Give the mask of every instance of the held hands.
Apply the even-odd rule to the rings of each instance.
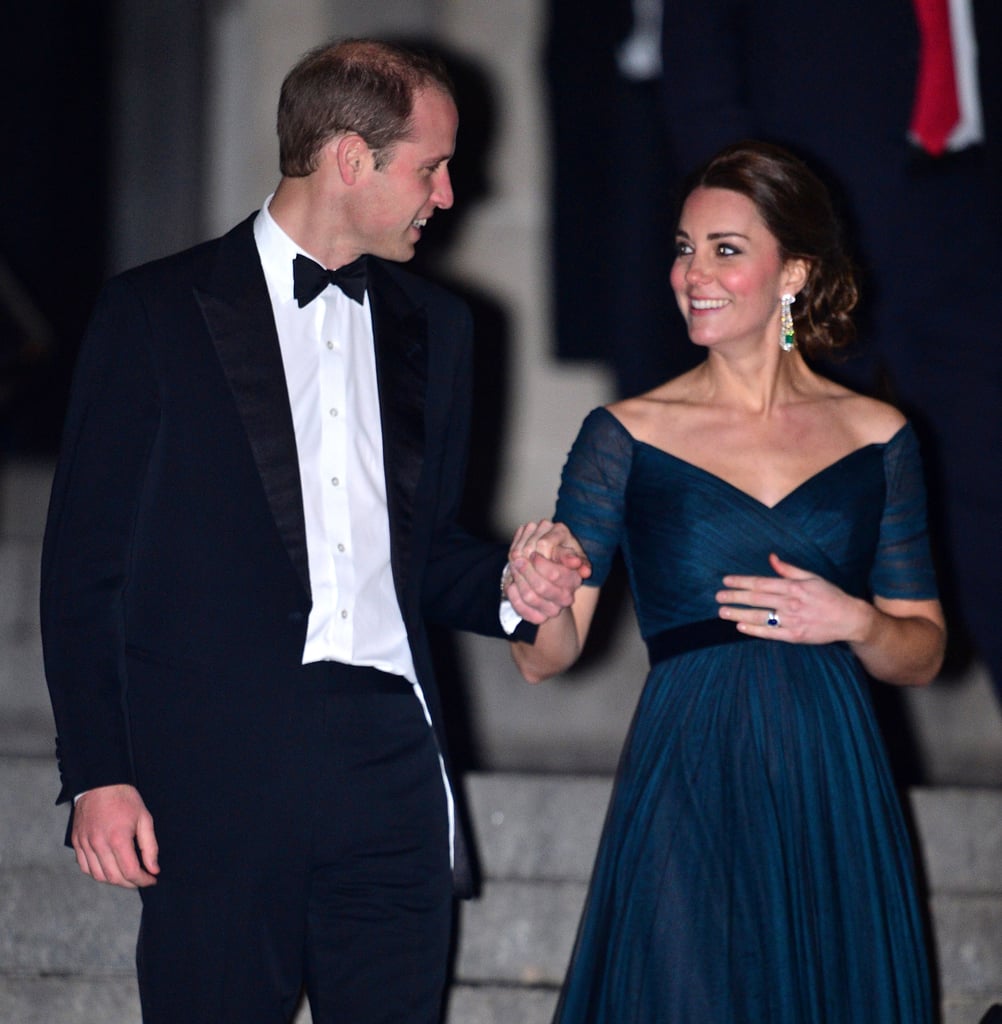
[[[516,529],[509,551],[509,567],[502,582],[502,592],[522,619],[533,624],[540,624],[554,617],[573,603],[575,593],[584,579],[591,575],[591,566],[579,543],[564,524],[545,520],[529,522]]]
[[[855,598],[818,576],[783,561],[771,553],[768,560],[778,577],[728,575],[723,578],[724,588],[714,596],[720,605],[719,617],[736,623],[739,631],[755,637],[796,643],[823,644],[840,641],[855,641],[866,635],[874,609],[865,601]]]
[[[89,790],[80,796],[74,808],[71,840],[81,870],[98,881],[131,889],[153,885],[159,872],[158,849],[152,818],[137,790],[132,785],[112,785]]]

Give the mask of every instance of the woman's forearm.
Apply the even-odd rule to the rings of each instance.
[[[581,643],[571,608],[566,608],[558,615],[539,626],[534,643],[514,642],[510,645],[515,663],[524,678],[531,683],[537,683],[563,672],[576,662],[581,652]]]
[[[938,615],[908,615],[890,614],[874,605],[867,605],[870,611],[864,618],[864,626],[859,637],[850,640],[850,647],[870,674],[877,679],[896,685],[926,685],[934,679],[941,668],[945,651],[946,631]]]

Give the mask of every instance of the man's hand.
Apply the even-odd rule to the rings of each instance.
[[[98,881],[131,889],[153,885],[159,872],[158,849],[152,817],[135,787],[123,784],[96,788],[83,793],[75,803],[71,840],[81,870]]]
[[[577,540],[564,524],[543,520],[524,524],[516,530],[509,552],[509,569],[503,582],[503,591],[515,610],[525,621],[539,625],[555,616],[573,603],[575,593],[584,579],[591,575],[591,565]]]

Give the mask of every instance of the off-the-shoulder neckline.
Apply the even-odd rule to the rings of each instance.
[[[811,474],[797,484],[773,504],[769,504],[723,477],[713,472],[667,450],[635,438],[612,412],[603,406],[598,411],[606,414],[629,439],[633,445],[665,457],[681,465],[698,474],[715,481],[767,510],[777,509],[804,488],[851,459],[871,449],[882,449],[893,443],[910,425],[906,422],[885,442],[871,442],[852,450]]]

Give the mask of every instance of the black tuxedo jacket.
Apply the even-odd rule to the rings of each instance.
[[[80,354],[54,485],[43,551],[41,607],[45,666],[55,716],[63,801],[88,788],[123,782],[136,784],[155,817],[163,864],[235,858],[263,815],[267,829],[279,829],[289,784],[286,765],[304,710],[294,706],[291,681],[300,665],[311,603],[303,508],[294,431],[277,334],[250,218],[221,238],[126,273],[110,281],[100,296]],[[369,279],[384,448],[393,576],[413,656],[443,754],[442,714],[426,634],[426,620],[498,636],[498,583],[506,556],[503,546],[475,540],[454,525],[464,474],[470,398],[471,326],[466,307],[447,293],[390,263],[371,258]],[[457,881],[464,885],[465,849],[457,835]]]

